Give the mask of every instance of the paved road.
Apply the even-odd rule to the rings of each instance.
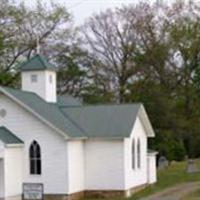
[[[150,196],[149,197],[140,199],[141,200],[181,200],[181,198],[187,194],[200,188],[200,182],[190,182],[192,183],[187,183],[176,186],[165,190],[161,192],[154,195]]]

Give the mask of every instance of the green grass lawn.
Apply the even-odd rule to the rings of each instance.
[[[132,200],[138,199],[141,197],[147,196],[163,190],[164,189],[183,183],[188,182],[200,181],[200,172],[191,174],[188,174],[186,171],[186,166],[187,168],[186,162],[174,162],[176,163],[172,163],[167,169],[165,169],[158,171],[158,181],[155,185],[147,187],[147,188],[140,192],[134,195],[134,197],[129,198]],[[196,161],[199,167],[200,169],[200,161]]]
[[[172,187],[181,183],[187,182],[200,181],[200,172],[191,174],[186,173],[186,162],[174,162],[166,169],[159,170],[158,173],[158,182],[154,185],[150,186],[143,190],[133,195],[133,196],[127,199],[132,200],[138,200],[139,198],[147,196],[158,192],[170,187]],[[110,199],[109,197],[109,200],[125,200],[125,198],[120,198]],[[196,161],[199,167],[200,169],[200,161]]]

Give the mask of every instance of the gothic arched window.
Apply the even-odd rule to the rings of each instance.
[[[135,169],[135,141],[133,138],[132,143],[132,169]]]
[[[34,140],[30,146],[29,152],[30,166],[30,174],[35,175],[40,175],[41,173],[41,152],[40,145],[35,141]]]
[[[137,163],[139,169],[141,166],[141,146],[140,139],[138,139],[137,146]]]

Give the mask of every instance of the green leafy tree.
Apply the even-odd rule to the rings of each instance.
[[[17,76],[18,68],[18,64],[24,60],[29,59],[32,55],[36,53],[37,37],[39,41],[41,46],[42,53],[48,56],[49,49],[51,48],[51,44],[56,42],[60,38],[58,34],[69,31],[69,27],[68,25],[70,22],[69,14],[65,8],[61,6],[53,4],[49,8],[39,1],[38,0],[36,8],[31,8],[27,7],[22,3],[19,5],[15,4],[15,2],[7,0],[0,0],[0,54],[0,85],[13,85],[12,80],[16,84],[15,80],[19,77]]]

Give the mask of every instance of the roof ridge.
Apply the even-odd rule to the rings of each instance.
[[[46,68],[47,67],[46,64],[47,64],[45,60],[43,59],[45,59],[42,55],[38,54],[35,56],[39,56],[38,57],[40,61],[45,67]]]
[[[103,106],[119,106],[134,105],[139,105],[137,106],[141,105],[140,106],[144,104],[140,102],[137,102],[133,103],[126,103],[118,104],[120,103],[108,104],[98,104],[84,105],[70,105],[72,106],[62,105],[58,107],[65,108],[74,108],[89,107],[96,107],[100,106],[98,107]]]
[[[48,58],[41,54],[37,54],[40,60],[45,67],[45,69],[48,69],[48,65],[51,67],[56,69],[56,66],[55,68],[54,64],[51,63]]]

